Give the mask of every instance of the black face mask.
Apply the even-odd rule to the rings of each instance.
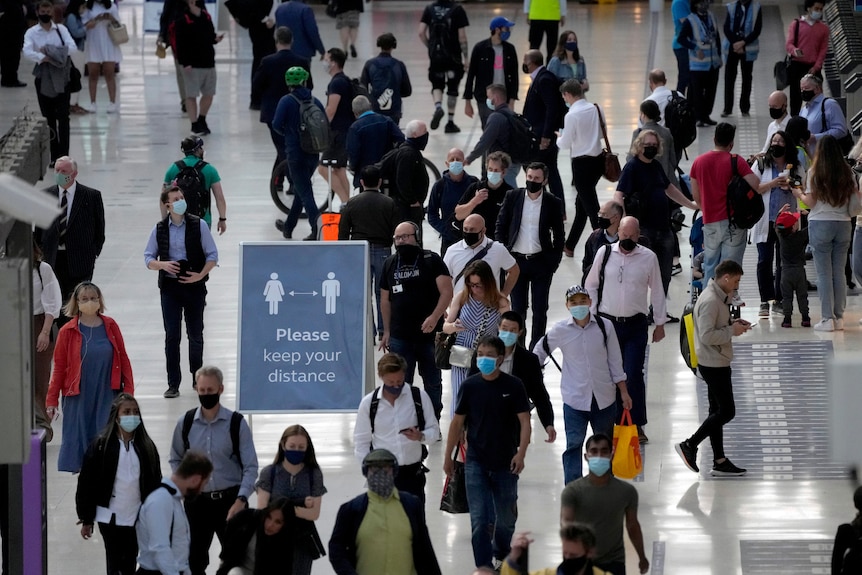
[[[464,232],[463,235],[464,240],[467,245],[470,246],[477,244],[480,240],[480,236],[481,236],[480,232]]]
[[[429,139],[429,133],[426,133],[421,136],[413,138],[408,139],[413,142],[416,148],[423,151],[426,147]]]
[[[599,229],[607,230],[612,224],[611,220],[608,218],[600,216],[599,217],[598,215],[597,222]]]
[[[801,98],[804,102],[808,102],[812,100],[815,96],[815,94],[814,90],[802,90],[801,93]]]
[[[199,400],[202,407],[206,409],[211,409],[218,405],[219,401],[219,393],[213,394],[199,394]]]
[[[650,160],[654,159],[658,153],[658,146],[645,146],[643,152],[644,157]]]
[[[564,575],[576,575],[582,571],[586,565],[588,560],[587,556],[581,556],[583,557],[565,559],[559,566],[559,571]]]
[[[531,193],[535,193],[540,191],[544,188],[542,182],[526,181],[526,190]]]
[[[522,64],[522,69],[523,73],[528,74],[530,73],[530,71],[527,65],[528,64]]]
[[[634,250],[638,243],[634,240],[629,238],[619,240],[620,247],[628,252]]]
[[[773,158],[780,158],[785,156],[786,150],[785,146],[776,145],[772,145],[769,151]]]
[[[770,117],[773,119],[778,119],[782,117],[785,113],[785,109],[783,108],[771,108],[770,106],[769,111]]]
[[[51,22],[52,18],[52,14],[39,14],[38,17],[39,21],[43,23],[47,23]]]
[[[401,258],[411,260],[411,261],[418,257],[420,249],[419,245],[407,244],[402,244],[395,247],[397,253]]]

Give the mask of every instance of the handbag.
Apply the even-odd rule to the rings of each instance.
[[[67,90],[71,93],[76,93],[82,91],[81,72],[74,64],[70,57],[68,57],[70,68],[70,74],[69,81],[67,85]],[[61,45],[66,46],[61,33],[58,28],[55,28],[57,34],[61,41]]]
[[[788,79],[788,70],[792,59],[788,53],[784,59],[775,63],[773,70],[777,90],[781,91],[787,88],[789,84]],[[794,39],[793,46],[797,45],[799,28],[799,20],[796,18],[796,25],[794,33]]]
[[[603,177],[613,183],[619,181],[621,174],[621,167],[618,155],[612,152],[610,142],[607,133],[606,125],[602,114],[597,104],[593,104],[596,108],[599,118],[603,136],[606,145],[601,154],[603,161]]]
[[[337,0],[329,0],[325,9],[325,13],[328,17],[332,18],[336,18],[337,16],[338,5]]]
[[[111,22],[108,28],[108,34],[113,43],[118,46],[123,44],[129,42],[129,37],[126,25],[119,22]]]
[[[165,59],[167,54],[166,45],[158,41],[156,45],[155,55],[160,59]]]
[[[453,456],[454,468],[451,476],[447,476],[442,493],[440,505],[440,510],[451,514],[468,513],[469,508],[466,491],[465,468],[464,460],[466,459],[466,451],[463,444],[459,443]]]
[[[450,350],[449,361],[452,366],[464,368],[472,367],[473,357],[478,346],[479,340],[486,326],[492,308],[486,307],[475,338],[473,345],[469,348],[459,345],[452,345]]]
[[[625,479],[633,479],[643,471],[643,465],[638,436],[637,426],[632,424],[630,410],[624,408],[620,423],[614,425],[613,436],[613,447],[614,453],[612,463],[612,468],[614,476]]]
[[[438,369],[445,370],[451,369],[450,356],[450,349],[454,344],[456,337],[456,333],[448,334],[442,331],[435,333],[434,352],[435,364]]]

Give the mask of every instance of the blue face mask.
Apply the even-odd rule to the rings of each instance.
[[[565,42],[565,49],[568,51],[574,52],[578,49],[578,45],[577,41],[567,41],[569,42]]]
[[[122,429],[127,432],[130,433],[134,432],[141,423],[141,419],[139,415],[124,415],[119,417],[119,424]]]
[[[489,375],[494,372],[497,366],[496,358],[488,357],[478,357],[476,361],[479,371],[484,375]]]
[[[586,318],[589,314],[590,310],[590,306],[586,305],[576,305],[569,308],[569,310],[573,318],[577,320],[582,320]]]
[[[389,386],[384,384],[383,387],[384,391],[396,397],[400,395],[404,387],[405,386]]]
[[[565,106],[566,108],[570,108],[572,104],[573,103],[567,102],[569,101],[564,101]]]
[[[602,476],[609,471],[611,464],[610,458],[600,457],[591,457],[587,459],[589,471],[595,475]]]
[[[180,199],[173,202],[172,204],[173,212],[178,215],[185,215],[187,208],[187,203],[184,199]]]
[[[305,451],[297,450],[284,450],[283,453],[286,460],[293,465],[297,465],[303,462],[305,457]]]
[[[449,170],[450,174],[457,176],[463,173],[464,165],[463,167],[463,162],[459,161],[453,161],[449,163]]]
[[[486,105],[490,110],[494,110],[496,108],[495,107],[491,99],[490,98],[486,98]]]
[[[510,37],[511,32],[509,31],[511,30],[505,30],[500,32],[500,39],[503,41],[507,41]]]
[[[498,336],[503,342],[507,347],[513,346],[517,342],[518,334],[513,332],[503,331],[499,331]]]
[[[502,172],[492,172],[487,172],[487,177],[488,183],[495,186],[501,183],[503,177]]]

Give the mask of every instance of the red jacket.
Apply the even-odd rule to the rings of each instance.
[[[54,351],[54,367],[47,395],[46,407],[58,407],[60,392],[64,396],[80,395],[82,335],[78,327],[78,317],[72,319],[60,329]],[[134,384],[131,366],[120,330],[114,319],[101,314],[109,340],[114,348],[111,379],[111,389],[134,394]]]

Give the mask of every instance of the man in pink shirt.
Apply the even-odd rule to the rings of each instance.
[[[804,75],[811,74],[822,76],[821,71],[827,51],[829,35],[829,27],[822,22],[824,1],[820,0],[805,0],[804,5],[807,13],[789,25],[786,41],[786,52],[792,57],[788,70],[788,83],[790,94],[790,115],[795,116],[799,114],[802,103],[799,84]]]

